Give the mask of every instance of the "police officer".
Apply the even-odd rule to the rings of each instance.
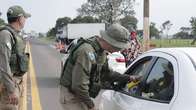
[[[70,48],[70,53],[67,60],[66,60],[60,79],[60,101],[64,109],[65,110],[95,110],[95,105],[91,97],[94,98],[97,96],[101,88],[106,87],[112,87],[113,82],[126,82],[139,79],[139,77],[132,76],[126,75],[122,75],[109,69],[107,60],[106,56],[108,52],[112,53],[113,52],[119,51],[128,47],[129,43],[129,33],[127,29],[126,29],[122,26],[118,24],[113,24],[105,31],[100,31],[100,36],[95,36],[88,39],[87,40],[83,39],[79,39],[76,44],[71,47]]]
[[[25,12],[22,7],[18,6],[13,6],[8,9],[7,13],[8,25],[0,27],[0,83],[2,86],[0,90],[2,90],[0,94],[0,110],[18,110],[19,96],[19,88],[17,83],[14,77],[13,78],[14,75],[19,76],[21,76],[27,71],[28,67],[28,56],[24,52],[25,45],[22,39],[19,35],[19,33],[23,28],[25,24],[26,19],[31,16],[31,15]]]

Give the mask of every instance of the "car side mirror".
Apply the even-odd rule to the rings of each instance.
[[[112,90],[117,91],[119,91],[123,89],[126,85],[126,83],[124,83],[114,82],[112,86]]]

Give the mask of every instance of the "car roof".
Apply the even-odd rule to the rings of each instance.
[[[181,48],[158,48],[150,50],[149,52],[157,51],[162,52],[168,53],[175,56],[177,52],[178,53],[184,54],[190,58],[191,61],[192,59],[192,63],[196,64],[196,47],[185,47]]]

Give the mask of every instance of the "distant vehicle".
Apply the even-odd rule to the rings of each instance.
[[[100,35],[100,30],[105,30],[105,24],[103,23],[82,23],[80,24],[68,24],[67,27],[67,38],[71,40],[80,38],[80,37],[87,38],[91,37],[95,35]]]
[[[67,24],[67,26],[65,26],[57,30],[57,34],[56,35],[57,39],[60,39],[66,42],[64,43],[67,45],[73,41],[75,39],[79,39],[80,37],[87,38],[91,37],[95,35],[99,35],[100,34],[100,30],[105,30],[105,24],[103,23],[78,23],[74,24]]]
[[[101,97],[100,105],[99,106],[99,110],[196,110],[196,89],[195,85],[196,77],[196,48],[163,48],[161,49],[153,49],[143,54],[136,59],[127,69],[124,74],[135,75],[141,75],[142,77],[141,81],[135,82],[136,83],[130,82],[126,84],[116,84],[116,90],[108,90],[104,91]]]
[[[78,39],[82,37],[82,38],[86,39],[93,36],[98,35],[100,35],[100,30],[105,30],[105,24],[103,23],[77,23],[75,24],[68,24],[65,26],[58,29],[57,30],[56,38],[57,42],[61,45],[65,45],[62,47],[65,47],[65,48],[60,49],[60,52],[65,53],[66,53],[66,47],[68,47],[70,46],[68,46],[73,40]]]

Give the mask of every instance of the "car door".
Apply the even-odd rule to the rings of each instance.
[[[173,56],[168,53],[158,52],[152,52],[151,54],[156,56],[157,57],[147,76],[146,75],[146,79],[140,87],[140,90],[138,91],[143,104],[140,110],[170,110],[171,106],[174,101],[177,94],[177,90],[178,86],[177,82],[178,72],[177,60]]]
[[[111,98],[110,106],[111,105],[112,105],[112,109],[115,110],[141,110],[142,105],[142,101],[138,98],[137,97],[133,97],[132,95],[129,91],[127,87],[126,87],[127,85],[126,84],[122,87],[123,88],[119,90],[114,92],[109,92],[112,93]],[[142,58],[141,58],[129,67],[125,73],[126,74],[138,75],[145,76],[148,72],[146,71],[150,71],[147,69],[150,68],[153,62],[153,57],[149,56],[146,57]]]
[[[169,110],[172,105],[172,104],[175,99],[176,93],[178,91],[174,91],[174,88],[177,88],[177,84],[174,83],[176,79],[175,80],[174,74],[177,74],[178,69],[177,68],[177,62],[174,57],[169,55],[169,54],[158,52],[151,52],[149,53],[134,62],[127,70],[125,74],[136,75],[142,75],[143,77],[139,84],[135,87],[132,87],[131,89],[126,86],[121,90],[113,93],[112,100],[115,106],[115,110]],[[166,90],[159,88],[156,89],[157,85],[161,85],[165,84],[161,81],[164,77],[164,73],[162,72],[166,71],[166,68],[169,64],[170,70],[170,74],[172,70],[173,72],[173,78],[171,78],[171,86],[167,86],[170,87],[169,91],[172,91],[171,95],[164,99],[164,95],[161,94],[165,93],[161,91],[166,91]],[[155,91],[153,94],[153,88],[154,89],[159,92],[160,92],[160,96],[153,97],[154,94],[155,96]],[[173,87],[172,85],[173,82]]]

